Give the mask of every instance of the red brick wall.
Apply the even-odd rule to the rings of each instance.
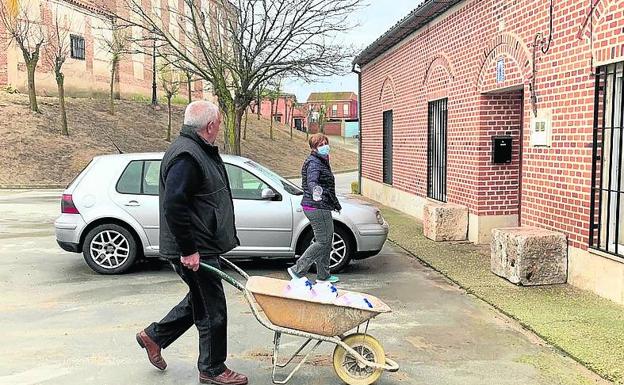
[[[554,11],[554,38],[548,53],[537,52],[535,86],[539,109],[552,109],[552,146],[547,148],[530,146],[531,93],[533,42],[537,33],[549,34],[549,1],[533,0],[517,0],[512,3],[505,0],[466,0],[409,37],[396,47],[362,68],[362,144],[363,176],[382,183],[382,112],[391,108],[394,112],[394,188],[426,197],[427,177],[427,102],[448,96],[448,201],[468,205],[471,213],[481,215],[508,214],[516,212],[517,174],[522,169],[521,223],[566,232],[573,247],[586,248],[588,235],[591,175],[594,80],[592,73],[592,52],[594,65],[610,61],[624,60],[624,0],[601,0],[592,18],[594,34],[592,40],[577,35],[590,33],[589,26],[581,30],[588,12],[588,0],[556,1]],[[523,89],[523,143],[522,166],[519,157],[519,140],[515,141],[514,162],[508,166],[494,166],[489,163],[492,133],[509,132],[517,138],[519,134],[519,97],[483,95],[493,91],[506,91],[511,87]],[[496,62],[502,58],[505,63],[506,81],[496,83]],[[490,127],[489,121],[499,122]]]
[[[500,94],[482,95],[480,103],[480,118],[478,168],[479,172],[477,177],[478,185],[477,199],[478,203],[476,211],[478,215],[517,215],[519,199],[520,133],[523,96],[523,92],[509,92]],[[493,136],[506,136],[512,138],[512,162],[508,164],[492,164],[492,140]]]
[[[341,136],[342,134],[342,122],[326,122],[324,125],[324,133],[327,135],[337,136]],[[318,133],[319,131],[318,123],[310,123],[309,130],[312,133]]]

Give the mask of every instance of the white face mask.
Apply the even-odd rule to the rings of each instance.
[[[317,148],[317,152],[321,155],[325,156],[329,155],[330,151],[330,146],[328,145],[324,145]]]

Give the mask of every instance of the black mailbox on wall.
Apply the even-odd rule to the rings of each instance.
[[[492,162],[495,164],[507,164],[512,162],[512,137],[506,136],[493,136],[492,139]]]

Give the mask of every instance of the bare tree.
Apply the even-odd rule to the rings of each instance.
[[[291,103],[290,106],[290,114],[288,123],[290,127],[290,138],[292,141],[293,137],[293,132],[294,120],[293,116],[295,107],[297,104],[297,100],[296,96],[294,96],[290,98]]]
[[[274,134],[273,132],[274,122],[276,118],[278,110],[280,95],[281,97],[280,87],[279,83],[274,87],[267,87],[265,90],[264,97],[270,100],[270,139],[274,141]]]
[[[303,1],[281,0],[213,0],[209,8],[201,6],[206,2],[195,0],[182,0],[175,4],[184,4],[183,10],[167,5],[166,12],[154,12],[142,6],[142,0],[124,0],[129,12],[119,12],[116,16],[128,26],[139,26],[150,33],[150,37],[158,40],[162,52],[175,58],[174,64],[187,66],[200,78],[211,84],[224,116],[226,152],[240,154],[241,122],[245,111],[255,96],[259,86],[276,77],[296,77],[306,80],[319,77],[345,73],[348,69],[347,62],[355,53],[354,49],[346,47],[335,37],[339,34],[345,32],[353,27],[348,18],[360,6],[361,0],[309,0]],[[139,38],[134,40],[137,46],[145,47],[145,38]],[[169,15],[170,21],[163,22],[164,15]]]
[[[57,85],[58,91],[60,113],[61,129],[61,133],[66,136],[69,136],[65,98],[65,93],[64,84],[65,76],[63,72],[63,66],[68,58],[71,54],[71,45],[69,33],[72,21],[66,18],[62,20],[57,6],[56,10],[50,9],[53,15],[52,24],[48,26],[48,30],[47,37],[48,47],[44,50],[45,54],[45,59],[48,65],[53,68]]]
[[[167,141],[171,141],[172,115],[172,98],[178,94],[180,89],[181,81],[180,73],[172,66],[168,64],[164,64],[160,70],[160,76],[161,84],[167,100],[168,112],[168,124],[165,139]]]
[[[108,35],[104,37],[102,41],[104,50],[108,53],[111,73],[110,82],[110,114],[114,116],[115,110],[114,102],[115,98],[115,82],[119,69],[119,64],[125,55],[130,52],[130,37],[127,29],[119,25],[114,18],[111,17],[109,29],[106,31]]]
[[[262,86],[259,86],[257,89],[257,103],[256,101],[257,107],[257,120],[259,120],[261,119],[261,115],[262,97],[263,91],[264,91]]]
[[[245,110],[244,119],[243,137],[243,140],[246,140],[247,138],[247,134],[248,116],[248,109]]]
[[[27,80],[30,109],[35,112],[39,112],[36,94],[35,77],[36,68],[39,61],[42,47],[45,41],[45,35],[40,23],[35,20],[34,14],[39,11],[35,8],[30,0],[2,0],[0,3],[0,20],[4,28],[6,36],[3,38],[10,44],[15,43],[21,51],[27,70]]]
[[[184,73],[186,77],[186,81],[188,97],[188,103],[190,104],[192,101],[192,80],[193,82],[192,73],[188,70],[184,70]]]

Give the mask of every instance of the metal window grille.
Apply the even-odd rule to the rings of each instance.
[[[624,168],[624,130],[623,126],[624,116],[624,99],[623,95],[624,85],[624,62],[598,67],[595,82],[595,94],[592,187],[591,191],[590,226],[590,247],[616,256],[624,257],[624,214],[621,208],[621,203],[624,192],[624,181],[622,169]]]
[[[390,185],[394,184],[393,183],[393,110],[383,111],[383,183]]]
[[[84,37],[72,34],[70,35],[71,51],[71,58],[83,60],[85,59],[85,42]]]
[[[430,102],[428,107],[428,197],[438,201],[447,202],[447,103],[447,99],[442,99],[436,101]]]

